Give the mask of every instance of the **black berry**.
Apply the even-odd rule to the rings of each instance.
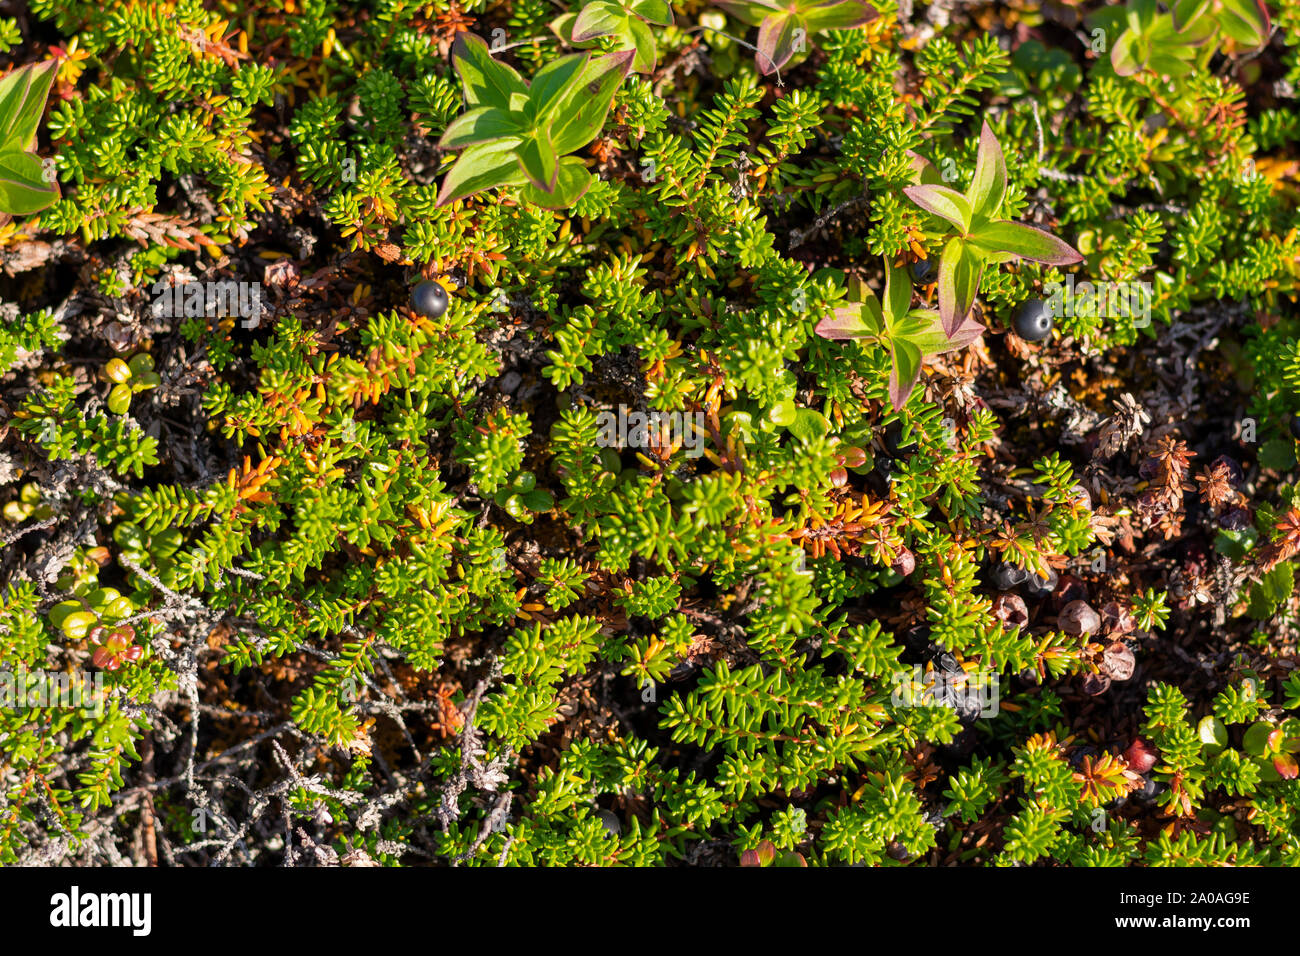
[[[931,273],[932,269],[932,265],[930,259],[920,259],[912,264],[910,269],[913,280],[917,282],[924,282]]]
[[[1289,430],[1295,439],[1300,440],[1300,414],[1292,416],[1289,422]]]
[[[1168,789],[1168,785],[1147,777],[1143,777],[1143,787],[1129,794],[1129,799],[1141,805],[1150,805],[1154,803],[1159,795]]]
[[[932,662],[937,667],[950,674],[958,674],[963,672],[954,655],[946,651],[940,651],[931,658]]]
[[[1012,321],[1012,326],[1016,334],[1025,341],[1035,342],[1048,338],[1053,328],[1053,320],[1048,302],[1041,299],[1030,299],[1023,303],[1016,312]]]
[[[995,567],[992,574],[992,583],[999,590],[1004,591],[1012,589],[1025,582],[1028,578],[1028,572],[1014,565],[1007,563],[1002,563]]]
[[[883,440],[885,447],[891,456],[900,457],[904,449],[914,449],[917,443],[913,434],[905,443],[902,439],[902,424],[893,421],[885,430]]]
[[[444,287],[436,281],[423,281],[414,287],[411,296],[411,306],[418,314],[431,318],[440,318],[447,310],[449,303],[449,297]]]

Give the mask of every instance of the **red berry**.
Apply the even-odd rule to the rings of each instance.
[[[1140,774],[1145,774],[1153,768],[1157,760],[1158,752],[1154,747],[1142,738],[1135,738],[1123,755],[1125,760],[1131,769]]]

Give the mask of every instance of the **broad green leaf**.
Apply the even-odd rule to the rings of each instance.
[[[928,160],[913,151],[909,150],[906,154],[908,158],[912,176],[912,185],[943,185],[943,179],[938,169]]]
[[[518,142],[507,140],[480,144],[466,148],[444,179],[437,203],[440,206],[480,191],[503,185],[518,185],[528,181],[520,171],[515,151]]]
[[[835,340],[861,339],[880,335],[879,322],[874,322],[865,304],[854,303],[836,308],[832,315],[819,321],[815,327],[815,333],[824,338]]]
[[[940,259],[938,285],[941,323],[945,333],[951,336],[958,332],[971,308],[978,290],[983,268],[982,262],[969,245],[957,237],[952,237],[944,249]]]
[[[927,211],[956,225],[964,232],[969,231],[973,217],[973,210],[966,196],[946,186],[934,185],[905,186],[904,192],[914,203]]]
[[[1257,458],[1258,463],[1261,467],[1279,471],[1285,471],[1296,465],[1295,442],[1288,439],[1273,439],[1261,444]]]
[[[1060,266],[1080,262],[1084,257],[1062,240],[1041,229],[1023,224],[1004,220],[987,223],[973,232],[970,238],[977,247],[988,253],[1002,252],[1040,263]]]
[[[878,17],[878,12],[871,5],[860,0],[831,0],[828,2],[807,6],[800,5],[799,10],[807,30],[811,34],[837,29],[853,29],[864,25]]]
[[[0,81],[0,149],[7,151],[29,151],[34,147],[38,125],[43,113],[50,88],[57,71],[57,59],[25,66],[12,72]]]
[[[1000,144],[986,121],[982,128],[974,177],[967,195],[975,215],[991,219],[996,218],[1004,199],[1007,186],[1007,175],[1004,157]]]
[[[1140,33],[1130,30],[1120,36],[1111,49],[1111,64],[1116,73],[1121,76],[1129,76],[1138,73],[1145,67],[1149,54]]]
[[[545,130],[537,130],[517,146],[516,154],[520,168],[531,183],[544,192],[551,193],[556,187],[559,170],[558,157],[549,136]]]
[[[1157,50],[1152,53],[1145,66],[1154,73],[1164,77],[1177,78],[1190,74],[1194,69],[1188,60],[1193,56],[1193,47],[1171,48],[1168,52],[1161,50]]]
[[[883,307],[887,317],[887,325],[893,325],[907,315],[911,305],[913,286],[905,268],[896,267],[886,260],[886,272]]]
[[[1225,32],[1246,50],[1254,50],[1263,46],[1268,40],[1272,29],[1267,7],[1259,0],[1220,0],[1222,7],[1218,20]]]
[[[798,15],[784,10],[766,17],[760,25],[757,41],[757,51],[756,60],[760,73],[766,75],[780,69],[794,56],[796,44],[801,40],[806,48],[807,40],[807,27]]]
[[[777,402],[769,411],[767,417],[772,424],[784,428],[788,427],[794,423],[798,414],[798,409],[793,400],[788,398]]]
[[[43,178],[43,169],[41,161],[34,153],[14,150],[0,153],[0,212],[16,216],[30,215],[49,206],[59,199],[60,193],[57,184],[46,182]]]
[[[1253,724],[1243,735],[1242,747],[1245,752],[1256,757],[1264,756],[1269,751],[1269,740],[1276,726],[1266,721],[1260,721]]]
[[[446,149],[457,149],[495,139],[510,137],[520,138],[524,132],[514,117],[505,111],[494,107],[482,107],[470,111],[455,119],[446,129],[438,145]]]
[[[805,443],[813,441],[828,434],[830,430],[830,424],[827,418],[820,413],[812,409],[799,409],[796,414],[794,420],[788,427],[790,433]]]
[[[1175,27],[1180,30],[1185,29],[1187,25],[1202,15],[1211,5],[1214,0],[1175,0],[1171,7],[1172,17]]]
[[[629,8],[632,13],[650,23],[663,26],[671,26],[674,22],[671,5],[665,0],[633,0]]]
[[[625,34],[632,43],[635,54],[632,66],[633,71],[640,73],[649,73],[653,71],[657,60],[657,46],[653,32],[647,24],[637,18],[632,18],[627,21]]]
[[[773,3],[756,0],[713,0],[714,4],[724,10],[730,15],[751,26],[758,26],[768,17],[782,9]]]
[[[920,375],[922,360],[921,352],[914,344],[904,339],[895,339],[890,342],[892,364],[889,385],[891,402],[895,410],[901,409],[906,403]]]
[[[1146,32],[1154,25],[1159,15],[1159,10],[1156,0],[1129,0],[1125,12],[1130,29],[1139,32]]]
[[[567,155],[588,144],[599,134],[618,88],[631,68],[634,57],[634,51],[628,50],[591,58],[564,96],[556,102],[549,117],[551,138],[557,155]]]
[[[1281,563],[1264,575],[1252,587],[1246,609],[1248,615],[1258,620],[1263,620],[1271,618],[1280,604],[1286,601],[1290,596],[1294,587],[1294,567],[1288,563]]]
[[[1174,29],[1172,20],[1166,19],[1161,21],[1158,28],[1147,35],[1153,50],[1166,52],[1182,57],[1189,56],[1189,49],[1201,46],[1215,38],[1218,32],[1218,25],[1214,17],[1203,17],[1195,20],[1181,30]]]
[[[530,115],[542,123],[558,105],[574,95],[583,81],[583,73],[591,58],[589,52],[564,56],[542,67],[534,76],[529,88]]]
[[[572,36],[573,26],[577,18],[577,14],[572,12],[567,12],[557,17],[550,22],[550,28],[560,38],[571,44],[575,42]]]
[[[526,183],[521,190],[522,197],[527,201],[543,208],[552,209],[567,209],[572,207],[590,187],[593,178],[580,159],[573,157],[561,159],[555,188],[549,192],[542,191],[530,183]]]
[[[1220,719],[1212,715],[1207,715],[1198,724],[1198,736],[1202,743],[1212,750],[1220,750],[1228,746],[1229,740],[1226,727]]]
[[[848,275],[846,281],[848,293],[848,301],[852,303],[861,303],[876,298],[874,294],[858,275]],[[838,270],[827,270],[827,274],[837,273],[831,277],[833,281],[836,278],[843,278],[844,274]]]
[[[454,67],[463,84],[466,102],[469,107],[491,106],[509,110],[512,93],[527,93],[528,89],[521,76],[511,67],[496,60],[491,56],[486,42],[475,34],[459,33],[456,38],[452,53]]]
[[[615,4],[599,0],[595,0],[581,10],[573,26],[573,39],[580,42],[590,40],[600,36],[605,36],[619,33],[628,17],[627,13]]]
[[[906,339],[916,345],[923,355],[937,355],[963,348],[975,341],[984,332],[984,327],[972,318],[967,318],[952,336],[947,335],[942,326],[939,311],[930,309],[918,309],[910,313],[897,329],[894,337]]]
[[[526,493],[522,497],[523,503],[531,512],[546,512],[554,507],[555,499],[550,493],[542,489],[536,489]]]

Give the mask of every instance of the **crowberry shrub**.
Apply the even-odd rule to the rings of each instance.
[[[925,21],[904,4],[580,2],[561,15],[535,2],[324,4],[125,4],[32,0],[27,20],[0,20],[0,164],[21,176],[0,180],[0,295],[0,860],[204,864],[674,865],[1300,865],[1300,679],[1294,675],[1300,523],[1296,422],[1300,410],[1299,7],[1296,0],[1044,5],[1025,21],[996,6]]]

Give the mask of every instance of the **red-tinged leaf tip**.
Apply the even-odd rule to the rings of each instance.
[[[984,326],[972,318],[967,317],[961,323],[948,337],[948,346],[947,351],[953,351],[968,346],[980,338],[985,330]]]
[[[596,61],[607,60],[620,70],[624,78],[631,72],[636,52],[635,49],[628,49],[605,54]]]
[[[764,840],[754,849],[744,851],[740,858],[740,865],[746,867],[763,867],[771,864],[776,856],[776,846],[769,841]]]
[[[1272,761],[1273,765],[1279,776],[1285,779],[1295,779],[1300,776],[1300,766],[1293,755],[1288,753],[1282,753],[1274,756]]]

